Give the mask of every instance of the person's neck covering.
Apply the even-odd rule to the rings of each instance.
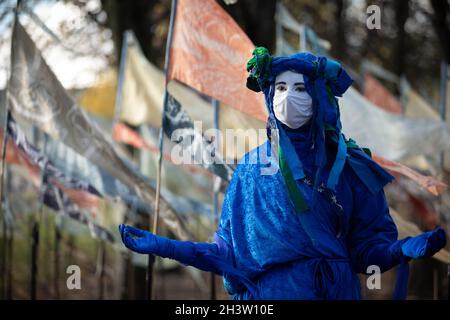
[[[278,158],[279,167],[283,176],[289,193],[297,212],[308,211],[308,207],[295,182],[305,178],[304,165],[299,157],[284,125],[275,117],[273,107],[273,98],[275,90],[275,79],[278,74],[288,70],[303,74],[306,90],[313,100],[313,115],[310,121],[311,123],[307,137],[311,140],[314,152],[314,191],[317,191],[318,186],[322,185],[334,191],[347,158],[349,163],[371,192],[376,192],[394,178],[372,161],[370,157],[351,139],[347,141],[341,131],[341,125],[339,108],[336,96],[341,96],[349,88],[353,81],[344,69],[337,62],[322,56],[317,57],[310,53],[299,53],[289,56],[272,57],[266,48],[258,47],[253,51],[253,55],[246,65],[249,75],[246,86],[253,91],[264,93],[266,106],[269,114],[268,125],[268,132],[278,132],[275,137],[271,133],[272,154]],[[326,136],[336,143],[336,154],[327,178],[324,169],[328,161],[333,159],[327,159],[325,138]],[[313,192],[313,204],[316,200],[317,192]]]
[[[296,129],[289,128],[289,127],[282,123],[281,122],[281,127],[282,127],[294,148],[298,157],[302,164],[304,171],[308,171],[310,177],[314,174],[314,151],[313,142],[311,136],[312,121],[309,122]]]

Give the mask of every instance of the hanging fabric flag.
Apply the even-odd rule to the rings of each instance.
[[[160,128],[164,91],[164,73],[145,58],[133,33],[129,32],[127,39],[128,43],[125,67],[125,79],[122,91],[122,101],[118,118],[123,122],[135,126],[149,123],[152,127]],[[231,129],[238,137],[234,143],[236,148],[227,148],[225,144],[221,144],[221,154],[226,158],[232,160],[240,159],[245,153],[263,143],[266,139],[265,134],[248,134],[249,130],[266,130],[266,119],[260,120],[221,103],[219,110],[219,126],[220,130]],[[171,81],[168,86],[169,93],[178,100],[184,110],[192,121],[201,121],[203,131],[213,128],[213,120],[211,102],[206,100],[196,91],[177,81]],[[114,110],[114,104],[110,99],[112,90],[117,84],[117,72],[111,70],[100,76],[97,84],[80,94],[80,103],[85,109],[103,117],[111,118]]]
[[[133,43],[128,46],[127,60],[125,69],[126,75],[126,80],[124,84],[120,114],[120,120],[131,125],[138,126],[145,123],[159,129],[160,124],[162,105],[164,76],[162,71],[146,59],[137,45]],[[266,139],[265,135],[247,135],[244,140],[242,136],[250,129],[266,131],[266,123],[221,103],[219,107],[219,126],[221,130],[229,129],[234,131],[238,137],[235,142],[235,149],[226,148],[226,144],[221,145],[221,153],[228,159],[240,159],[245,153],[263,143]],[[103,118],[112,119],[114,111],[114,103],[110,98],[117,81],[117,72],[110,70],[99,77],[99,81],[92,87],[87,89],[80,94],[79,102],[82,107],[92,113]],[[197,92],[177,81],[170,81],[168,88],[169,92],[179,103],[193,121],[201,121],[203,130],[213,129],[213,121],[211,103],[202,98]],[[133,39],[132,34],[128,37]]]
[[[20,165],[28,170],[29,177],[35,186],[40,187],[41,175],[45,175],[49,181],[67,194],[80,208],[87,209],[94,213],[98,208],[101,195],[94,187],[87,183],[78,179],[70,178],[60,171],[43,155],[35,148],[27,142],[23,135],[11,119],[8,124],[8,148],[6,152],[6,161],[7,163]]]
[[[98,197],[103,197],[93,186],[86,182],[78,179],[74,179],[67,176],[61,171],[43,154],[36,148],[29,143],[26,138],[24,133],[19,128],[15,121],[11,117],[8,122],[8,134],[18,149],[22,151],[30,160],[48,175],[56,178],[64,182],[64,185],[68,188],[90,193]]]
[[[150,145],[135,131],[123,123],[119,122],[114,125],[113,131],[113,137],[115,141],[121,142],[132,146],[139,149],[143,149],[148,151],[152,153],[158,153],[158,148],[152,145]]]
[[[16,131],[9,131],[9,137],[5,159],[7,163],[18,165],[26,169],[28,177],[33,185],[41,190],[43,203],[50,208],[64,214],[81,223],[88,225],[94,236],[114,243],[114,236],[107,230],[88,219],[85,214],[80,211],[80,209],[88,209],[91,213],[95,213],[99,205],[100,198],[91,192],[87,192],[82,189],[78,187],[85,184],[73,179],[69,183],[70,187],[66,186],[67,181],[66,177],[59,175],[55,175],[53,169],[49,171],[45,171],[45,167],[41,168],[40,166],[43,162],[37,159],[42,159],[39,157],[34,159],[19,146],[14,143],[21,140],[21,146],[25,140],[17,139]],[[54,177],[63,178],[64,182],[63,184]],[[50,162],[46,162],[49,167],[53,166]],[[33,157],[39,153],[32,153]],[[0,136],[3,136],[3,131],[1,131]],[[33,147],[29,144],[28,147]]]
[[[419,155],[434,155],[445,150],[450,150],[450,125],[442,121],[437,121],[429,119],[419,119],[411,118],[385,111],[369,101],[355,89],[350,87],[340,100],[341,110],[340,108],[344,134],[351,137],[360,145],[368,148],[378,155],[388,159],[396,161]]]
[[[233,166],[226,163],[220,154],[217,148],[217,144],[212,141],[207,141],[207,139],[196,130],[193,123],[178,101],[168,92],[168,98],[167,109],[163,119],[164,123],[163,129],[166,136],[171,137],[171,140],[176,142],[180,148],[181,157],[188,160],[192,163],[199,164],[205,168],[226,181],[230,181],[233,173]],[[212,138],[218,139],[219,137]]]
[[[73,200],[73,198],[66,193],[67,189],[62,190],[56,185],[48,181],[48,178],[44,173],[42,183],[39,187],[41,191],[41,200],[45,205],[61,214],[66,215],[72,219],[88,226],[91,232],[94,237],[114,243],[115,239],[111,232],[90,220],[79,208],[77,204]]]
[[[67,175],[88,182],[96,188],[101,194],[110,196],[114,199],[119,199],[133,210],[138,210],[147,213],[152,212],[152,202],[146,202],[137,196],[135,192],[115,177],[111,175],[99,166],[93,163],[64,144],[50,137],[45,144],[43,151],[56,167]]]
[[[250,40],[233,19],[213,0],[178,0],[176,10],[172,44],[170,53],[171,57],[169,68],[169,80],[176,79],[188,85],[193,88],[261,121],[266,121],[267,117],[263,97],[246,88],[246,63],[251,56],[254,46]]]
[[[28,173],[28,177],[34,185],[38,185],[41,179],[40,168],[31,161],[28,156],[17,147],[11,139],[7,139],[7,145],[5,153],[6,153],[5,160],[7,164],[14,165],[18,165],[23,167],[27,169]],[[0,133],[0,138],[3,139],[3,129]]]
[[[115,199],[119,199],[125,203],[130,209],[130,211],[138,211],[144,214],[149,214],[153,212],[153,202],[146,202],[136,196],[136,194],[119,180],[106,172],[104,170],[62,143],[52,139],[45,144],[45,153],[58,168],[63,168],[66,174],[79,179],[87,181],[103,194],[108,195]],[[164,188],[162,188],[161,192],[164,199],[179,213],[188,219],[188,215],[194,213],[199,213],[207,215],[212,210],[207,208],[202,203],[173,194]],[[154,187],[155,181],[143,176],[147,185]]]
[[[434,210],[426,205],[425,201],[412,193],[406,192],[408,197],[408,202],[412,205],[415,210],[416,215],[420,216],[422,224],[428,229],[431,230],[439,226],[439,214]]]
[[[386,169],[394,173],[400,174],[411,179],[434,195],[437,196],[447,189],[448,185],[431,176],[425,176],[414,170],[400,163],[393,161],[389,160],[374,154],[372,157],[376,162]]]
[[[415,91],[409,88],[405,95],[405,111],[404,115],[412,118],[440,120],[440,116],[438,112],[426,101]]]
[[[75,104],[44,60],[41,54],[20,23],[16,22],[14,28],[12,42],[12,71],[8,91],[9,104],[13,116],[29,122],[47,133],[55,139],[61,140],[70,147],[96,164],[103,167],[107,172],[121,181],[138,195],[150,203],[155,201],[155,190],[127,163],[118,155],[112,144],[99,128],[91,122],[83,111]],[[161,218],[180,239],[191,239],[195,238],[186,228],[183,222],[164,199],[161,199]]]
[[[11,164],[20,164],[20,158],[17,151],[17,148],[14,144],[9,138],[7,142],[5,153],[5,159],[6,163]],[[3,129],[4,128],[0,129],[0,140],[3,141]]]
[[[81,209],[94,209],[90,212],[95,216],[99,206],[99,198],[89,193],[84,192],[77,189],[67,187],[56,179],[50,176],[48,178],[49,183],[50,183],[59,189],[73,202]]]
[[[119,122],[114,125],[113,131],[113,136],[114,140],[120,142],[128,144],[136,148],[146,150],[153,154],[158,154],[158,148],[155,146],[148,143],[140,134],[129,127],[123,123]],[[200,174],[209,177],[213,176],[209,172],[199,167],[187,164],[182,164],[183,167],[188,171],[195,174]],[[163,159],[172,163],[172,159],[170,155],[164,152]]]
[[[163,73],[155,66],[149,63],[141,51],[134,36],[131,32],[127,37],[128,44],[127,59],[125,70],[125,81],[123,87],[122,104],[120,110],[120,120],[133,125],[139,125],[143,123],[148,123],[155,127],[160,127],[164,90],[164,80]],[[164,116],[165,126],[164,131],[167,137],[173,139],[172,135],[175,131],[188,130],[193,136],[192,143],[190,147],[193,152],[198,152],[196,161],[190,164],[199,165],[228,181],[231,176],[231,171],[222,159],[219,151],[215,151],[216,163],[204,163],[207,157],[206,152],[211,151],[211,146],[198,130],[194,129],[193,121],[189,115],[178,102],[170,103],[176,100],[169,95],[169,110]],[[209,115],[212,120],[212,109],[210,105],[199,98],[192,100],[192,95],[186,94],[189,89],[185,88],[176,90],[192,103],[191,109],[202,109],[201,118],[196,120],[203,120]],[[136,143],[138,148],[146,148],[145,141],[120,124],[114,130],[115,138],[128,139],[126,143]]]
[[[119,119],[126,123],[136,126],[146,123],[148,123],[155,127],[160,127],[164,90],[164,75],[157,67],[147,61],[139,46],[137,40],[132,32],[129,32],[127,39],[128,43],[126,56],[124,80],[122,90],[122,100],[119,112]]]
[[[402,108],[399,100],[385,87],[374,77],[367,72],[364,78],[364,96],[370,101],[377,106],[381,108],[386,111],[397,114],[402,114]]]
[[[78,98],[79,105],[89,112],[101,117],[111,119],[114,117],[114,111],[115,97],[117,82],[117,71],[112,68],[99,74],[94,85],[91,87],[81,92]]]

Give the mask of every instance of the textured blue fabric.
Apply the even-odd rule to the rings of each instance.
[[[311,209],[304,213],[297,214],[287,193],[281,173],[262,175],[262,168],[278,164],[270,153],[271,148],[268,142],[247,154],[237,167],[226,193],[219,225],[212,243],[197,243],[169,239],[127,226],[119,226],[124,244],[130,249],[141,253],[154,254],[177,260],[205,271],[211,271],[223,276],[225,289],[236,299],[360,299],[360,285],[356,273],[365,273],[369,265],[378,265],[383,273],[401,262],[404,270],[397,284],[397,298],[403,298],[406,293],[408,257],[403,253],[403,248],[419,252],[415,257],[431,255],[442,247],[442,231],[411,238],[397,240],[397,230],[390,215],[383,188],[373,194],[346,161],[334,193],[321,184],[317,204],[311,204],[315,157],[312,148],[312,142],[308,139],[310,124],[297,130],[284,129],[304,166],[305,178],[298,182],[298,187],[303,193]],[[335,144],[327,142],[328,153],[334,153]],[[431,246],[433,250],[424,249],[424,241]],[[328,173],[332,166],[328,164],[324,170]]]
[[[284,154],[286,158],[293,175],[293,178],[296,180],[301,179],[305,177],[303,170],[303,166],[301,162],[297,156],[296,157],[296,152],[290,140],[283,129],[279,131],[280,137],[280,143],[283,147]],[[289,128],[284,125],[282,125],[286,128]]]
[[[227,190],[217,235],[221,237],[233,251],[236,267],[249,279],[254,281],[259,291],[256,297],[246,290],[245,286],[231,276],[224,275],[224,286],[235,299],[360,299],[360,290],[356,272],[366,272],[368,265],[377,264],[384,271],[390,269],[401,261],[402,256],[395,225],[389,214],[383,189],[375,194],[371,193],[349,165],[345,165],[334,194],[335,203],[326,199],[323,192],[319,192],[319,198],[314,206],[311,201],[313,183],[304,179],[298,183],[311,209],[302,215],[296,213],[286,191],[282,176],[279,172],[273,175],[260,175],[261,168],[270,165],[277,165],[273,158],[263,159],[261,150],[270,149],[270,145],[262,145],[245,156],[239,164]],[[314,155],[311,151],[311,142],[306,139],[308,132],[290,132],[286,130],[302,161],[306,177],[314,176]],[[331,165],[327,165],[325,170],[329,172]],[[322,190],[326,189],[322,183]]]
[[[439,227],[432,231],[426,232],[413,238],[408,239],[402,246],[402,251],[405,256],[412,258],[423,258],[432,256],[442,248],[446,245],[446,238],[445,231]]]
[[[334,164],[331,170],[329,178],[327,182],[327,187],[335,191],[335,187],[339,178],[339,176],[342,171],[345,164],[345,162],[347,154],[347,149],[343,134],[341,132],[339,135],[338,147],[338,151],[336,155],[336,159]]]

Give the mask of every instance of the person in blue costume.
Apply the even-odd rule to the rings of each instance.
[[[376,266],[383,272],[399,265],[395,294],[396,299],[405,298],[408,278],[408,260],[430,257],[446,245],[446,234],[441,227],[414,237],[399,239],[397,229],[391,218],[383,187],[394,178],[372,160],[369,150],[360,148],[355,142],[342,134],[337,99],[351,86],[352,80],[340,64],[333,60],[308,53],[298,53],[290,56],[272,57],[265,48],[257,47],[247,65],[247,88],[263,93],[268,111],[268,141],[245,155],[238,164],[226,192],[219,224],[212,243],[174,240],[126,225],[119,226],[123,242],[127,248],[143,254],[152,254],[176,260],[184,264],[223,276],[224,287],[233,299],[361,299],[361,293],[357,273],[368,273],[368,266]]]

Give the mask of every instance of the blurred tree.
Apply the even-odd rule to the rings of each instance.
[[[450,63],[450,0],[430,0],[430,2],[434,12],[432,21],[437,35],[438,36],[443,53],[443,55],[448,63]]]
[[[342,58],[346,56],[347,50],[347,46],[345,34],[346,34],[345,9],[346,10],[348,4],[346,0],[335,0],[336,4],[335,15],[334,13],[336,24],[336,29],[335,27],[336,33],[334,39],[336,40],[332,42],[332,55],[341,60]]]
[[[401,1],[387,0],[280,0],[296,20],[313,28],[320,37],[330,41],[332,46],[330,54],[357,70],[363,59],[368,59],[399,75],[404,74],[414,87],[419,88],[429,96],[436,96],[437,75],[442,55],[450,62],[449,40],[450,36],[449,0],[405,0]],[[161,68],[164,63],[165,44],[167,36],[171,0],[142,0],[128,1],[106,0],[66,0],[70,3],[76,5],[85,12],[86,18],[97,23],[100,27],[109,32],[114,42],[116,54],[107,58],[115,58],[111,63],[117,63],[120,53],[123,31],[130,29],[134,31],[146,57]],[[258,1],[254,0],[239,0],[234,4],[226,5],[223,0],[216,0],[237,22],[255,44],[265,46],[274,52],[275,46],[275,23],[274,19],[277,0]],[[63,22],[62,30],[72,38],[80,38],[85,35],[86,41],[77,40],[83,51],[94,53],[85,43],[92,42],[93,36],[87,32],[89,29],[76,28],[68,22]],[[368,5],[378,5],[381,10],[381,29],[368,30],[366,26],[367,15],[366,10]],[[15,0],[8,0],[0,3],[0,23],[5,19],[7,7],[15,4]],[[287,34],[292,46],[298,49],[298,36]],[[35,6],[43,0],[31,0],[26,2],[29,7]],[[65,42],[70,46],[74,43],[64,36]],[[0,37],[0,44],[5,38]]]
[[[160,0],[156,1],[140,0],[131,1],[101,0],[102,7],[107,17],[105,22],[98,21],[101,17],[101,13],[90,12],[87,5],[89,1],[83,0],[75,0],[78,5],[86,10],[89,16],[111,29],[116,50],[117,57],[120,57],[120,50],[124,31],[128,29],[133,30],[142,48],[144,53],[149,60],[161,67],[164,63],[165,44],[167,36],[171,4],[171,0]],[[236,3],[229,5],[220,0],[218,2],[237,22],[255,44],[265,46],[272,50],[274,49],[275,41],[275,23],[274,19],[276,3],[276,0],[259,1],[257,0],[240,0]]]
[[[275,20],[276,0],[267,0],[263,1],[253,0],[240,0],[232,5],[227,5],[222,1],[218,1],[222,6],[235,20],[249,37],[255,45],[267,47],[271,53],[275,50]]]
[[[120,52],[123,35],[124,30],[131,30],[135,33],[136,37],[139,42],[145,56],[151,61],[161,65],[163,57],[162,52],[164,52],[165,40],[170,12],[170,0],[155,1],[141,0],[128,1],[106,0],[101,0],[102,6],[107,15],[106,25],[112,30],[113,38],[116,49],[117,57],[120,57]]]
[[[439,72],[439,63],[441,55],[439,47],[448,41],[448,20],[446,25],[443,17],[449,15],[444,13],[446,9],[448,0],[435,0],[441,8],[437,17],[429,2],[420,0],[404,0],[400,1],[388,0],[365,0],[361,1],[349,0],[283,0],[282,2],[296,20],[311,27],[320,37],[329,41],[333,47],[329,53],[357,71],[360,67],[362,60],[367,59],[399,75],[404,74],[414,87],[419,88],[429,96],[436,97],[436,76]],[[367,11],[368,5],[376,5],[380,7],[381,13],[381,28],[370,30],[366,27]],[[290,37],[291,45],[298,47],[298,37]],[[394,91],[398,90],[397,85],[386,83]],[[440,26],[439,40],[436,33],[436,23]]]
[[[394,66],[394,71],[397,75],[402,76],[405,70],[405,61],[404,56],[407,51],[407,44],[406,40],[407,34],[405,29],[405,25],[407,20],[409,16],[409,0],[403,0],[401,1],[395,1],[394,5],[396,29],[397,29],[396,44],[393,54]]]

